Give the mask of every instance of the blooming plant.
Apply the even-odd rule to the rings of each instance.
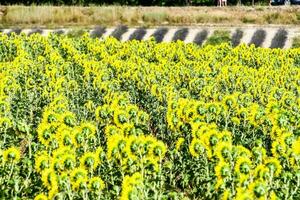
[[[61,35],[52,35],[45,37],[35,34],[30,36],[13,34],[9,36],[0,34],[0,175],[0,199],[135,199],[300,199],[300,49],[285,50],[257,48],[253,46],[240,45],[234,48],[227,44],[215,46],[208,45],[201,47],[194,44],[185,44],[180,41],[169,43],[157,43],[153,40],[120,42],[113,38],[101,40],[87,36],[71,38]]]

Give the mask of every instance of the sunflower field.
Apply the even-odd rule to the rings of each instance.
[[[185,44],[180,41],[169,43],[158,43],[153,40],[120,42],[113,38],[102,40],[92,38],[86,34],[81,37],[72,38],[61,35],[52,35],[45,37],[35,34],[30,36],[13,34],[9,36],[0,34],[0,199],[33,199],[38,200],[59,199],[118,199],[123,200],[166,199],[239,199],[243,200],[260,199],[300,199],[300,49],[291,49],[285,50],[260,48],[244,45],[233,47],[229,44],[199,46],[194,44]]]

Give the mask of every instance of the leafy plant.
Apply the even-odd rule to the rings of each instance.
[[[299,48],[300,46],[300,37],[294,37],[293,40],[292,44],[292,48]]]
[[[299,182],[300,139],[299,128],[300,115],[299,88],[299,48],[282,50],[278,49],[257,48],[253,45],[249,46],[242,44],[236,47],[226,43],[202,46],[180,42],[158,43],[154,40],[121,42],[112,37],[101,40],[86,33],[80,37],[52,34],[48,38],[35,33],[30,36],[13,34],[9,36],[0,33],[0,195],[1,199],[98,199],[102,200],[167,199],[300,199]]]
[[[225,30],[217,30],[215,31],[214,31],[212,35],[207,39],[206,44],[209,45],[217,45],[223,43],[227,43],[231,41],[230,34],[230,32]]]

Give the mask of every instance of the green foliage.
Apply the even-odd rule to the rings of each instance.
[[[230,37],[230,33],[229,31],[221,30],[217,30],[215,31],[214,31],[213,35],[209,37],[206,43],[208,45],[217,45],[222,43],[226,43],[230,42],[231,38]]]
[[[243,44],[234,48],[226,43],[217,46],[186,44],[181,41],[166,43],[157,43],[153,40],[120,42],[111,36],[103,41],[85,34],[81,37],[71,37],[51,34],[48,38],[35,33],[30,36],[12,34],[8,36],[0,33],[0,199],[54,199],[145,200],[225,199],[300,199],[300,125],[300,86],[300,68],[299,49],[267,49]],[[227,41],[228,32],[216,31],[213,36],[217,42]]]
[[[134,6],[138,5],[149,6],[153,5],[160,6],[174,6],[195,5],[210,5],[214,4],[214,1],[210,0],[193,0],[195,1],[189,0],[103,0],[99,1],[95,0],[41,0],[37,1],[31,0],[14,0],[12,1],[8,0],[1,1],[1,3],[5,5],[8,4],[8,5],[19,4],[30,5],[35,4],[39,5],[43,4],[58,5],[87,5],[91,4],[98,5],[109,5],[113,4],[120,5],[130,5]]]
[[[70,31],[67,33],[68,38],[69,37],[79,37],[83,35],[86,31],[87,30],[79,29],[74,29]]]
[[[300,48],[300,37],[296,37],[293,39],[292,48]]]

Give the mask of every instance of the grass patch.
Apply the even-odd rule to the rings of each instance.
[[[218,8],[214,7],[138,7],[116,6],[92,6],[88,7],[72,6],[2,6],[0,14],[0,27],[5,28],[17,26],[21,28],[36,27],[58,28],[65,27],[72,27],[91,28],[96,24],[100,24],[107,27],[112,26],[116,26],[119,24],[125,24],[128,26],[155,26],[164,24],[171,25],[193,25],[196,23],[208,23],[232,25],[233,24],[239,25],[252,23],[265,24],[299,24],[299,19],[300,7],[293,6],[289,8],[283,7],[272,7],[272,10],[267,6],[259,6],[258,9],[249,9],[249,7],[243,6]]]
[[[85,32],[86,34],[86,30],[84,29],[73,29],[67,32],[67,34],[68,37],[79,37],[82,36]]]
[[[226,30],[215,30],[211,36],[207,39],[206,44],[207,45],[217,45],[223,43],[229,43],[231,40],[230,36],[230,32]]]
[[[300,48],[300,36],[296,36],[298,37],[294,37],[293,40],[292,44],[292,48]]]
[[[212,22],[215,23],[222,23],[227,21],[230,20],[228,17],[222,16],[218,16],[214,17],[213,15],[212,20]]]
[[[244,15],[241,19],[242,22],[246,24],[250,24],[248,23],[253,24],[256,22],[256,19],[252,17],[245,16]]]
[[[296,13],[296,20],[299,21],[300,21],[300,12],[298,13]]]
[[[264,16],[265,20],[268,24],[270,24],[279,19],[280,15],[280,13],[278,12],[274,13],[269,13]]]
[[[160,24],[166,21],[167,21],[168,17],[168,15],[164,12],[150,12],[152,13],[147,13],[143,14],[142,19],[144,21],[148,23],[153,23]]]

